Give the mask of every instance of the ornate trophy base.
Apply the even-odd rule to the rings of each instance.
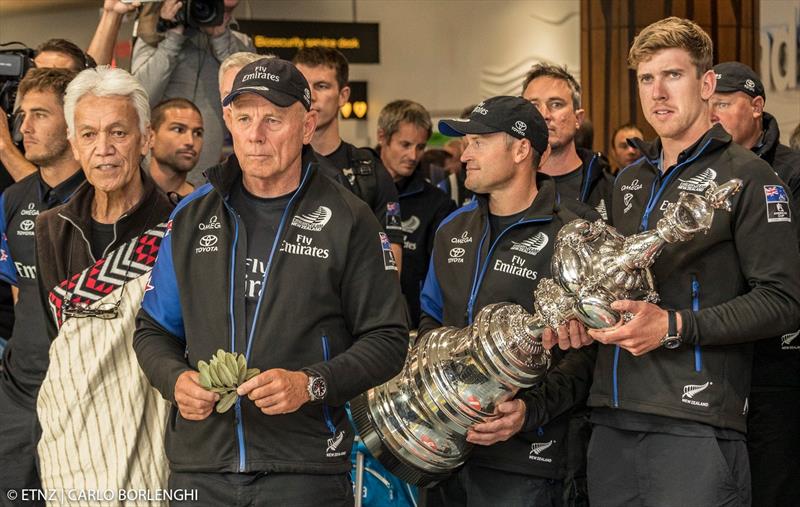
[[[414,465],[399,455],[394,453],[391,448],[384,444],[384,437],[380,431],[381,425],[374,422],[370,410],[370,395],[374,394],[374,391],[368,391],[350,401],[351,414],[360,437],[373,456],[390,472],[403,481],[422,487],[430,487],[448,478],[452,474],[452,469],[444,470],[440,473],[436,473],[426,468]],[[392,408],[384,406],[384,410]]]

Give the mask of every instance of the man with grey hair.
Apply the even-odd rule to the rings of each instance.
[[[576,147],[575,139],[584,119],[585,111],[581,107],[581,92],[580,85],[565,67],[544,63],[532,66],[523,83],[522,96],[533,103],[545,119],[549,134],[549,152],[544,154],[539,171],[554,178],[559,194],[563,197],[580,200],[595,208],[605,220],[613,179],[609,171],[609,165],[603,154]]]
[[[88,181],[77,189],[68,203],[39,214],[36,225],[37,271],[50,343],[50,364],[36,403],[42,431],[38,446],[42,487],[64,491],[114,491],[113,501],[125,501],[117,496],[119,490],[155,491],[166,486],[166,466],[163,448],[163,428],[168,406],[148,384],[136,362],[131,345],[135,313],[142,298],[162,239],[167,232],[166,221],[173,204],[139,165],[149,146],[149,97],[140,83],[125,70],[102,67],[83,71],[68,85],[63,102],[70,146]]]
[[[207,171],[209,183],[183,200],[170,218],[171,226],[138,315],[134,347],[143,372],[164,397],[173,402],[166,437],[171,489],[197,490],[204,505],[352,505],[353,493],[348,474],[353,433],[344,406],[349,399],[399,373],[408,346],[396,269],[386,235],[365,204],[319,171],[310,142],[317,122],[307,81],[291,63],[278,59],[262,59],[241,68],[224,103],[230,105],[234,153],[223,163]],[[205,380],[207,362],[220,348],[239,355],[240,378],[226,377],[231,391],[214,390]],[[258,368],[248,378],[240,367]],[[197,290],[198,279],[211,290]]]

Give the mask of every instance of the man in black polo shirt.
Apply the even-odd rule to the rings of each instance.
[[[67,85],[76,74],[72,69],[32,69],[20,83],[21,111],[24,117],[21,128],[27,159],[40,169],[8,188],[0,199],[0,229],[2,236],[0,255],[0,278],[15,287],[15,322],[11,339],[3,355],[3,369],[0,378],[0,424],[1,429],[0,448],[0,491],[40,487],[35,465],[36,447],[36,396],[48,366],[49,341],[44,325],[45,320],[38,289],[35,263],[34,234],[35,222],[39,213],[67,201],[84,179],[79,163],[74,157],[67,139],[67,131],[63,108],[63,95]]]
[[[349,67],[346,58],[338,51],[331,48],[315,47],[299,50],[293,61],[310,84],[312,97],[312,110],[318,112],[318,124],[311,143],[315,151],[342,173],[335,177],[368,204],[387,233],[399,270],[402,264],[403,236],[398,195],[391,178],[378,157],[370,149],[359,149],[341,139],[339,131],[339,108],[349,99],[350,91],[348,84]]]

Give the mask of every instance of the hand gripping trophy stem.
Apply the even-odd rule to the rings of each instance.
[[[658,299],[650,267],[667,244],[691,240],[697,233],[709,231],[716,209],[731,211],[730,198],[742,188],[741,180],[733,179],[721,185],[710,182],[703,195],[683,192],[677,201],[669,205],[654,229],[626,237],[602,221],[573,220],[558,232],[551,264],[554,279],[541,279],[535,292],[533,316],[518,305],[502,303],[488,305],[479,312],[470,326],[460,329],[446,326],[425,334],[410,348],[403,370],[394,379],[363,394],[351,401],[353,419],[366,446],[390,471],[405,481],[426,487],[445,478],[466,460],[472,446],[465,439],[467,431],[474,424],[491,420],[498,404],[513,397],[518,390],[533,386],[546,372],[550,363],[550,353],[542,347],[541,335],[548,326],[553,329],[575,317],[591,328],[605,328],[616,324],[624,317],[610,307],[612,302],[621,299],[642,299],[656,303]]]

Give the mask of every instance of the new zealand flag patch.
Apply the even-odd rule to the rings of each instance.
[[[764,185],[764,190],[767,212],[767,222],[791,222],[791,211],[788,196],[783,186],[779,185]]]

